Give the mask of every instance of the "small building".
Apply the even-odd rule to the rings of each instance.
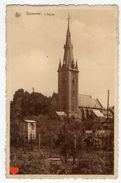
[[[67,116],[65,112],[63,111],[56,111],[56,114],[59,118],[60,119],[62,120],[66,118]]]
[[[19,128],[20,130],[19,129],[20,138],[25,139],[29,140],[27,141],[35,140],[36,138],[36,121],[32,120],[22,120],[24,121],[20,122]]]
[[[67,116],[65,112],[63,111],[56,111],[56,114],[59,116],[65,116],[66,117]]]

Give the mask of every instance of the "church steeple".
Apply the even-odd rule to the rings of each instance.
[[[70,17],[68,13],[68,25],[66,37],[66,45],[70,46],[71,44],[71,39],[70,26]]]
[[[64,53],[63,64],[65,64],[66,68],[72,67],[71,66],[71,64],[73,60],[73,46],[71,42],[71,38],[70,25],[70,17],[68,14],[68,24],[66,38],[66,42],[64,46]]]
[[[60,111],[64,111],[67,115],[68,116],[77,116],[78,110],[78,72],[79,74],[77,62],[75,62],[73,55],[73,46],[71,40],[70,22],[70,16],[68,15],[67,31],[66,35],[66,39],[64,47],[64,52],[63,63],[60,62],[59,64],[58,71],[58,110]]]
[[[68,69],[77,69],[76,64],[74,61],[73,54],[73,46],[71,41],[71,37],[70,24],[70,19],[71,19],[68,13],[68,24],[67,28],[66,41],[64,47],[64,52],[63,63],[62,67]]]

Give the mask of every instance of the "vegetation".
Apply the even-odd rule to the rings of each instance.
[[[53,111],[51,104],[51,98],[45,96],[40,93],[35,92],[29,93],[26,90],[25,93],[23,89],[20,89],[16,91],[14,95],[13,100],[11,103],[11,119],[24,119],[26,117],[31,117],[31,115],[48,114]]]
[[[47,174],[84,174],[113,174],[113,137],[114,139],[113,130],[113,123],[111,123],[110,128],[111,133],[108,133],[104,135],[97,135],[96,131],[100,130],[107,129],[106,128],[99,119],[90,119],[83,121],[74,117],[68,118],[65,117],[61,118],[57,116],[51,104],[51,98],[46,97],[39,93],[34,92],[30,94],[22,89],[18,89],[20,90],[16,91],[12,102],[11,103],[11,162],[11,166],[15,165],[19,166],[22,174],[26,173],[33,174],[37,173],[42,174],[42,173]],[[20,131],[19,127],[19,123],[25,118],[35,120],[37,123],[37,136],[36,140],[30,142],[26,139],[19,138],[18,132]],[[60,160],[58,162],[50,161],[49,157],[50,158],[60,157]],[[38,149],[38,145],[39,141],[38,136],[40,133],[40,149]],[[86,134],[86,131],[91,132]]]

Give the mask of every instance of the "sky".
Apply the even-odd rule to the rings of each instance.
[[[6,15],[7,24],[7,92],[9,100],[12,100],[13,95],[17,89],[23,88],[25,91],[32,92],[32,87],[34,87],[35,92],[40,92],[47,96],[51,96],[53,93],[58,91],[58,77],[57,72],[59,61],[63,61],[63,57],[64,51],[63,47],[65,43],[67,28],[67,20],[68,12],[71,17],[70,26],[72,45],[73,43],[73,51],[74,59],[78,61],[79,75],[79,93],[82,94],[90,95],[94,98],[98,98],[104,107],[106,106],[107,98],[107,90],[110,89],[110,105],[114,105],[114,101],[116,97],[116,90],[115,90],[117,79],[117,36],[117,8],[114,6],[54,6],[49,7],[43,6],[7,6],[7,17]],[[16,12],[21,15],[16,17]]]

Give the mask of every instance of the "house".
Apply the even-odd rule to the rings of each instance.
[[[36,138],[36,121],[32,120],[24,120],[20,122],[19,127],[20,131],[19,129],[19,134],[20,138],[25,139],[29,141],[37,139]]]

